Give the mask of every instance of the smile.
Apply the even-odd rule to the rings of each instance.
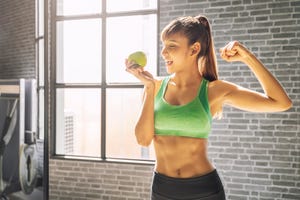
[[[166,61],[167,66],[168,65],[170,65],[174,62],[172,61]]]

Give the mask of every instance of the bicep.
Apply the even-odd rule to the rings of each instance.
[[[224,88],[226,92],[223,98],[223,104],[226,104],[242,110],[253,112],[272,112],[279,111],[281,110],[277,103],[273,99],[262,93],[247,89],[243,87],[236,85],[232,83],[224,82]]]

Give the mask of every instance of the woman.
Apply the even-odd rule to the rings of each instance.
[[[156,162],[151,195],[152,200],[198,199],[203,200],[220,200],[225,199],[224,189],[216,170],[207,157],[207,139],[211,129],[211,121],[213,117],[220,116],[222,112],[222,106],[226,104],[244,110],[254,112],[272,112],[288,110],[291,106],[291,101],[279,83],[257,58],[247,49],[237,41],[229,42],[224,48],[220,49],[221,58],[228,62],[240,61],[246,64],[255,75],[264,90],[264,94],[249,90],[229,82],[218,79],[216,60],[210,26],[206,17],[202,16],[177,18],[164,28],[161,35],[163,46],[161,54],[166,64],[167,72],[171,75],[161,80],[157,80],[149,73],[140,68],[133,68],[126,59],[126,70],[144,83],[144,95],[142,107],[135,129],[136,140],[140,145],[148,146],[153,140],[156,154]]]

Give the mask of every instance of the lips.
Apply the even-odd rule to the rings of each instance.
[[[166,65],[172,65],[173,61],[166,61]]]

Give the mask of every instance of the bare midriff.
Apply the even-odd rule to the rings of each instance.
[[[189,178],[204,175],[214,170],[213,166],[208,159],[207,154],[207,139],[199,138],[195,138],[176,136],[161,136],[155,135],[153,140],[156,154],[156,162],[155,171],[162,174],[170,177],[179,178]]]

